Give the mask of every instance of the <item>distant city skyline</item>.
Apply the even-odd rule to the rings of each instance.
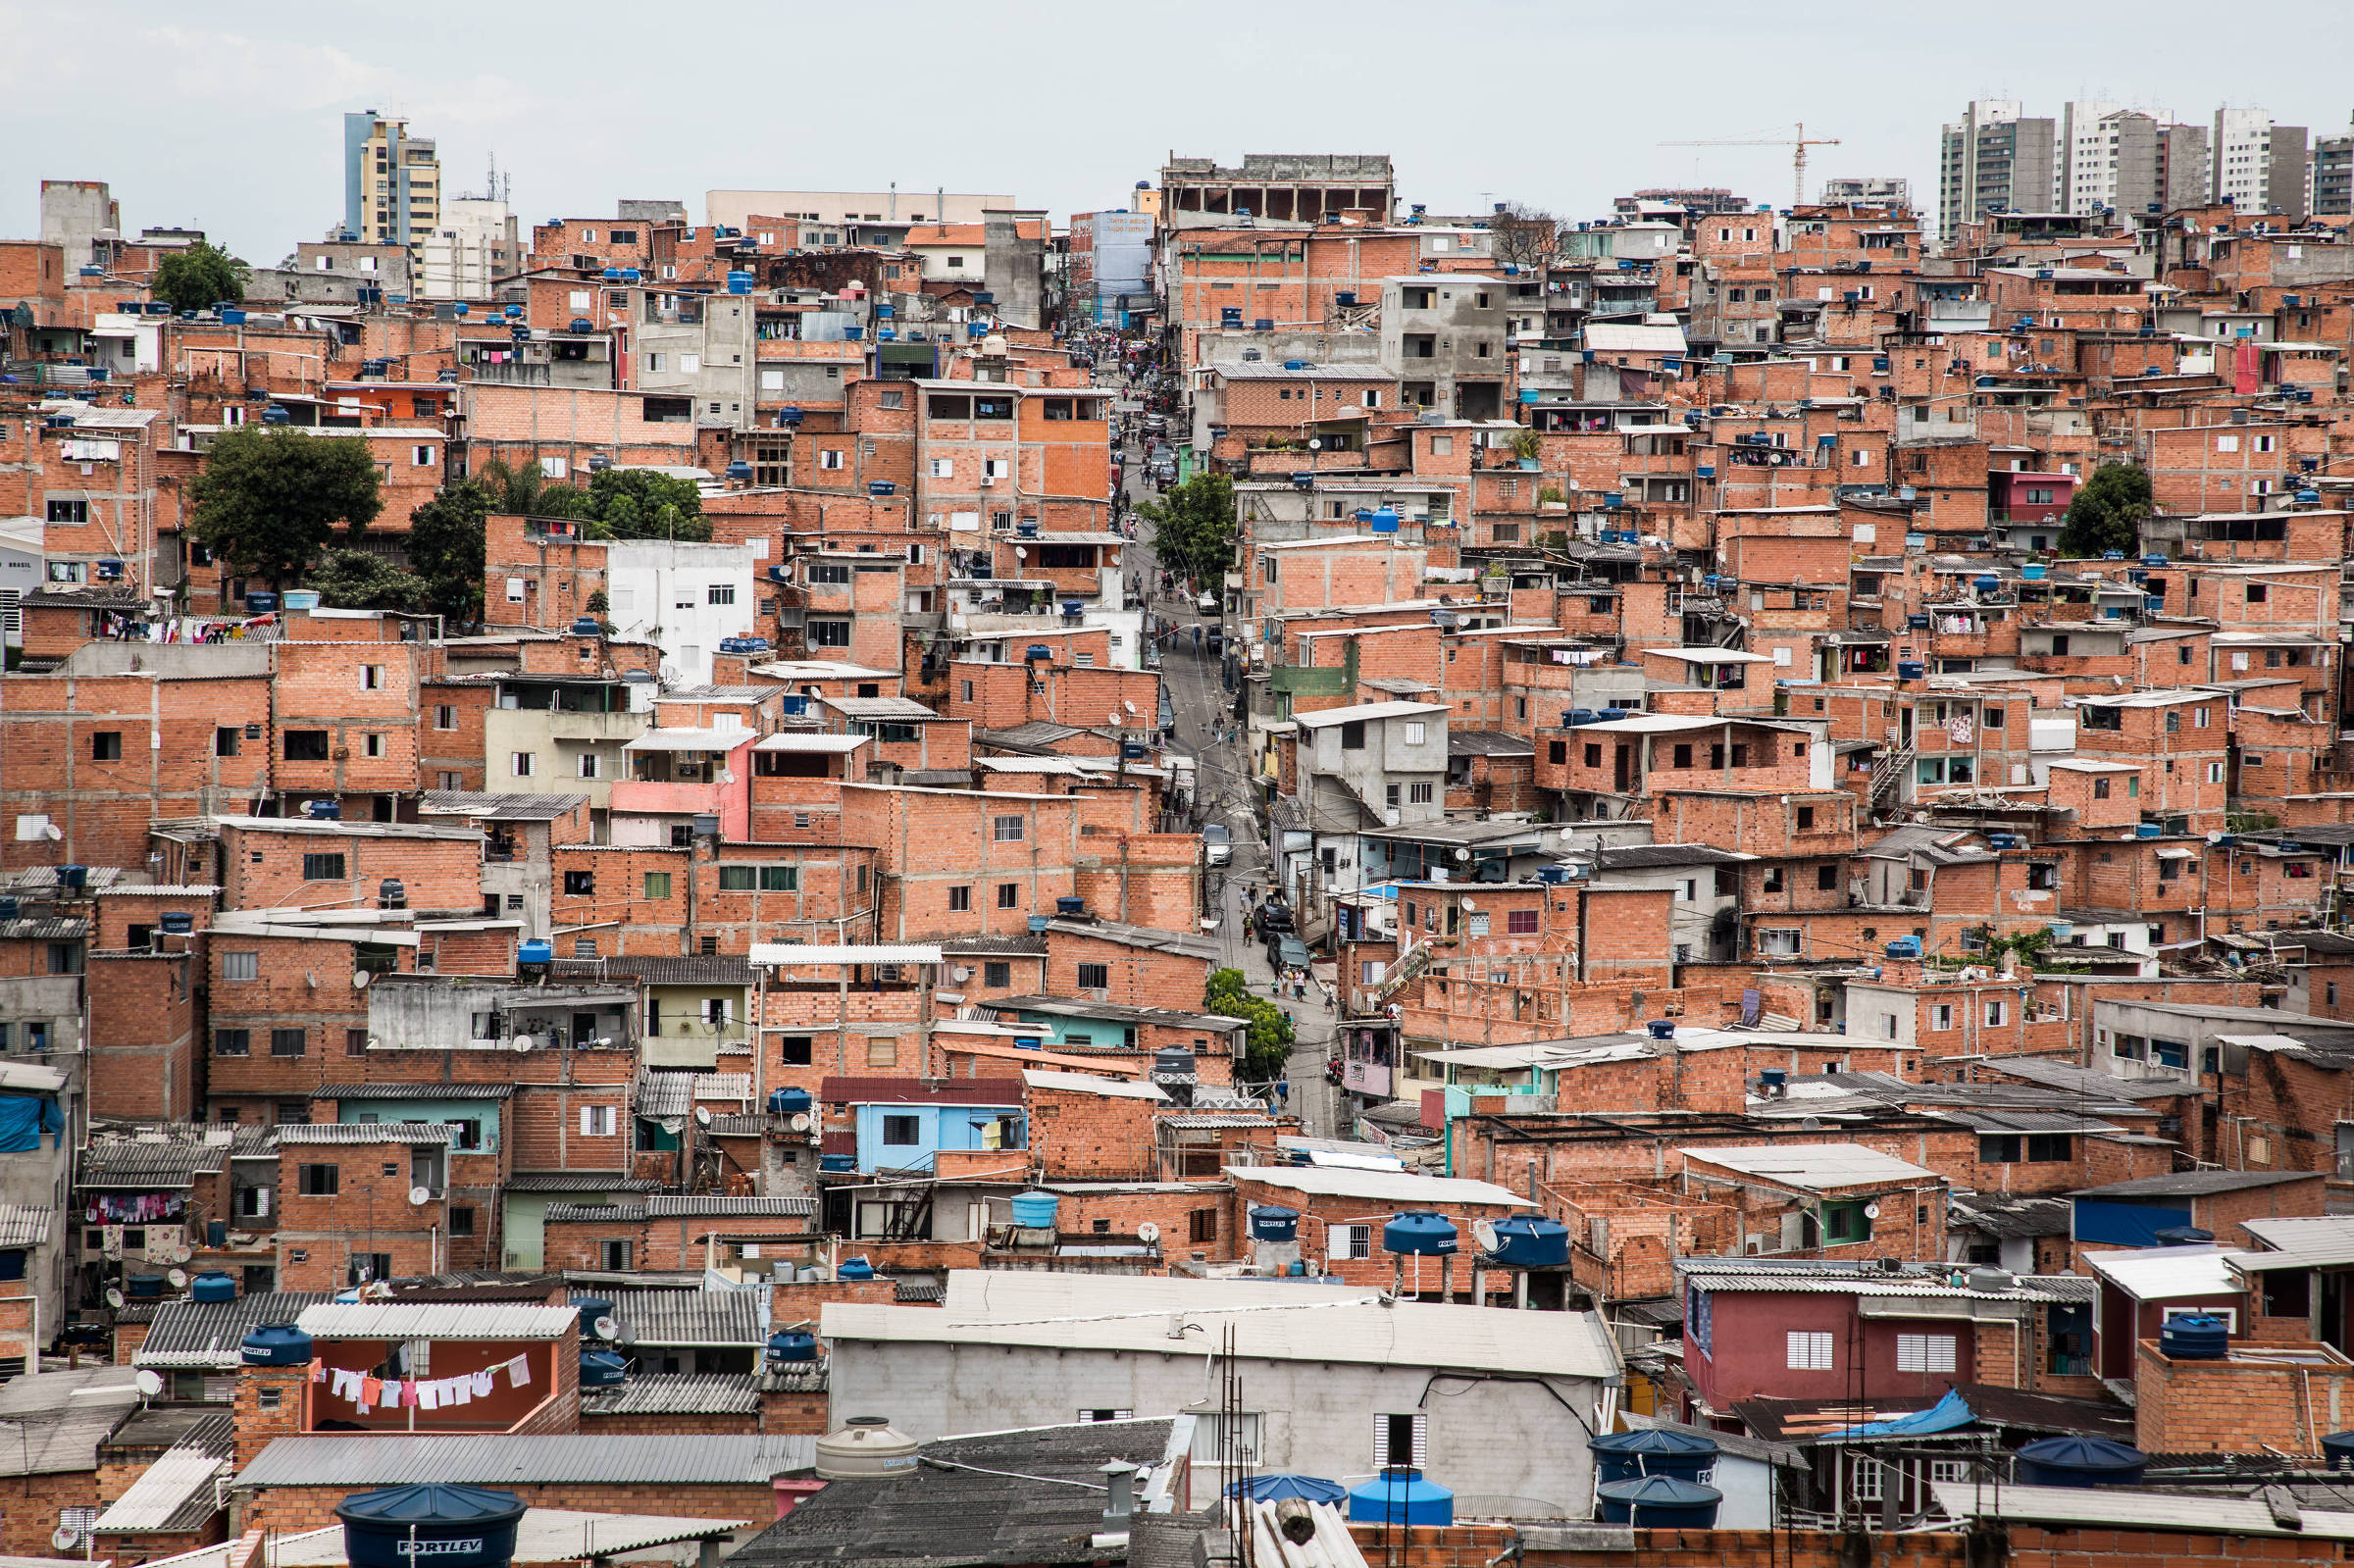
[[[2221,108],[2258,108],[2320,138],[2345,134],[2354,95],[2326,74],[2282,75],[2265,50],[2236,55],[2187,44],[2204,13],[2162,2],[2123,33],[2104,16],[2060,9],[2039,17],[2031,53],[2002,28],[1911,27],[1862,4],[1800,4],[1771,33],[1801,71],[1744,70],[1680,110],[1633,72],[1578,74],[1541,92],[1513,62],[1661,55],[1757,21],[1755,9],[1702,0],[1667,17],[1593,17],[1504,0],[1472,0],[1434,25],[1427,9],[1375,0],[1339,30],[1322,12],[1220,3],[1115,14],[1052,3],[1031,7],[1022,25],[970,28],[970,11],[917,0],[901,13],[911,36],[936,38],[972,81],[1042,86],[992,104],[984,129],[944,90],[938,111],[884,102],[856,71],[796,72],[803,23],[792,13],[747,15],[718,67],[690,49],[635,51],[586,72],[567,69],[549,27],[588,41],[625,35],[639,17],[602,3],[507,5],[470,19],[462,32],[391,29],[330,12],[291,35],[260,5],[224,3],[201,14],[137,0],[77,11],[0,0],[11,45],[0,66],[0,124],[17,153],[0,190],[0,235],[34,235],[40,178],[108,180],[129,228],[198,227],[253,264],[269,265],[344,217],[343,115],[376,109],[437,144],[453,196],[469,190],[491,155],[511,174],[523,223],[609,214],[620,198],[679,198],[696,218],[707,188],[1002,189],[1054,216],[1119,206],[1174,153],[1232,162],[1247,153],[1387,153],[1396,163],[1400,199],[1465,214],[1508,199],[1590,219],[1641,186],[1718,186],[1782,204],[1790,191],[1789,153],[1773,146],[1664,148],[1660,141],[1787,137],[1794,123],[1840,144],[1811,149],[1807,180],[1900,177],[1933,218],[1942,128],[1976,99],[2019,100],[2029,116],[2057,118],[2070,101],[2110,102],[2199,125]],[[2354,47],[2354,10],[2308,0],[2266,8],[2261,24],[2318,62]],[[1474,84],[1496,110],[1483,116],[1373,112],[1385,95]],[[49,84],[105,76],[109,112],[62,129]],[[1210,66],[1163,49],[1178,19],[1192,35],[1233,39]]]

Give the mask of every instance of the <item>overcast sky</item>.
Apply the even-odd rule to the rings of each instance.
[[[437,138],[448,191],[476,191],[494,152],[524,221],[611,215],[617,197],[677,197],[701,221],[703,191],[716,187],[1004,191],[1055,215],[1119,205],[1171,152],[1233,162],[1246,152],[1389,152],[1402,199],[1453,214],[1518,199],[1572,217],[1607,213],[1611,196],[1645,185],[1704,183],[1785,204],[1792,177],[1785,148],[1662,148],[1664,139],[1786,136],[1793,122],[1842,144],[1814,150],[1809,176],[1898,175],[1912,178],[1917,206],[1933,209],[1938,127],[1973,97],[2011,97],[2053,117],[2069,98],[2104,98],[2204,122],[2224,103],[2336,134],[2353,109],[2354,5],[2344,0],[2273,0],[2224,24],[2208,0],[2150,0],[2130,10],[2061,4],[1994,11],[1798,0],[1596,8],[1561,0],[1358,0],[1347,6],[1244,0],[1108,5],[1075,0],[705,8],[524,0],[408,10],[133,0],[0,1],[0,237],[36,235],[39,178],[106,179],[121,202],[126,228],[198,226],[253,263],[271,264],[341,218],[340,118],[349,109],[408,115],[414,134]]]

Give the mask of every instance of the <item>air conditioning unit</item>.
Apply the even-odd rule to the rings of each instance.
[[[985,488],[994,487],[997,481],[993,477],[983,476],[979,481],[980,485]]]

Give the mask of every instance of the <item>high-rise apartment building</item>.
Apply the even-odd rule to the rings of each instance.
[[[2312,160],[2311,212],[2317,216],[2341,217],[2354,216],[2354,136],[2321,137],[2313,143]]]
[[[2293,221],[2307,216],[2307,127],[2276,125],[2264,110],[2224,108],[2216,111],[2210,147],[2211,173],[2210,195],[2214,201],[2228,201],[2241,211],[2259,213],[2275,211]]]
[[[1979,100],[1970,102],[1962,121],[1943,126],[1940,168],[1939,237],[1948,244],[1959,238],[1962,224],[1994,211],[2048,212],[2055,206],[2056,126],[2051,119],[2023,119],[2019,101]]]
[[[408,136],[405,120],[384,118],[373,110],[344,115],[345,232],[360,242],[403,244],[418,249],[435,234],[440,216],[440,175],[435,141]]]
[[[503,198],[458,195],[444,201],[438,226],[420,244],[417,293],[426,299],[478,301],[492,299],[497,281],[520,273],[523,252],[517,221]]]
[[[2072,101],[2063,106],[2058,132],[2056,185],[2057,206],[2068,213],[2084,213],[2118,205],[2117,188],[2121,172],[2121,105],[2107,101]]]

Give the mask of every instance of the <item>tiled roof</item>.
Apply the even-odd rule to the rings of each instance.
[[[829,1103],[948,1104],[1005,1106],[1022,1104],[1024,1085],[1018,1077],[958,1079],[930,1085],[912,1078],[848,1075],[822,1079],[818,1098]]]

